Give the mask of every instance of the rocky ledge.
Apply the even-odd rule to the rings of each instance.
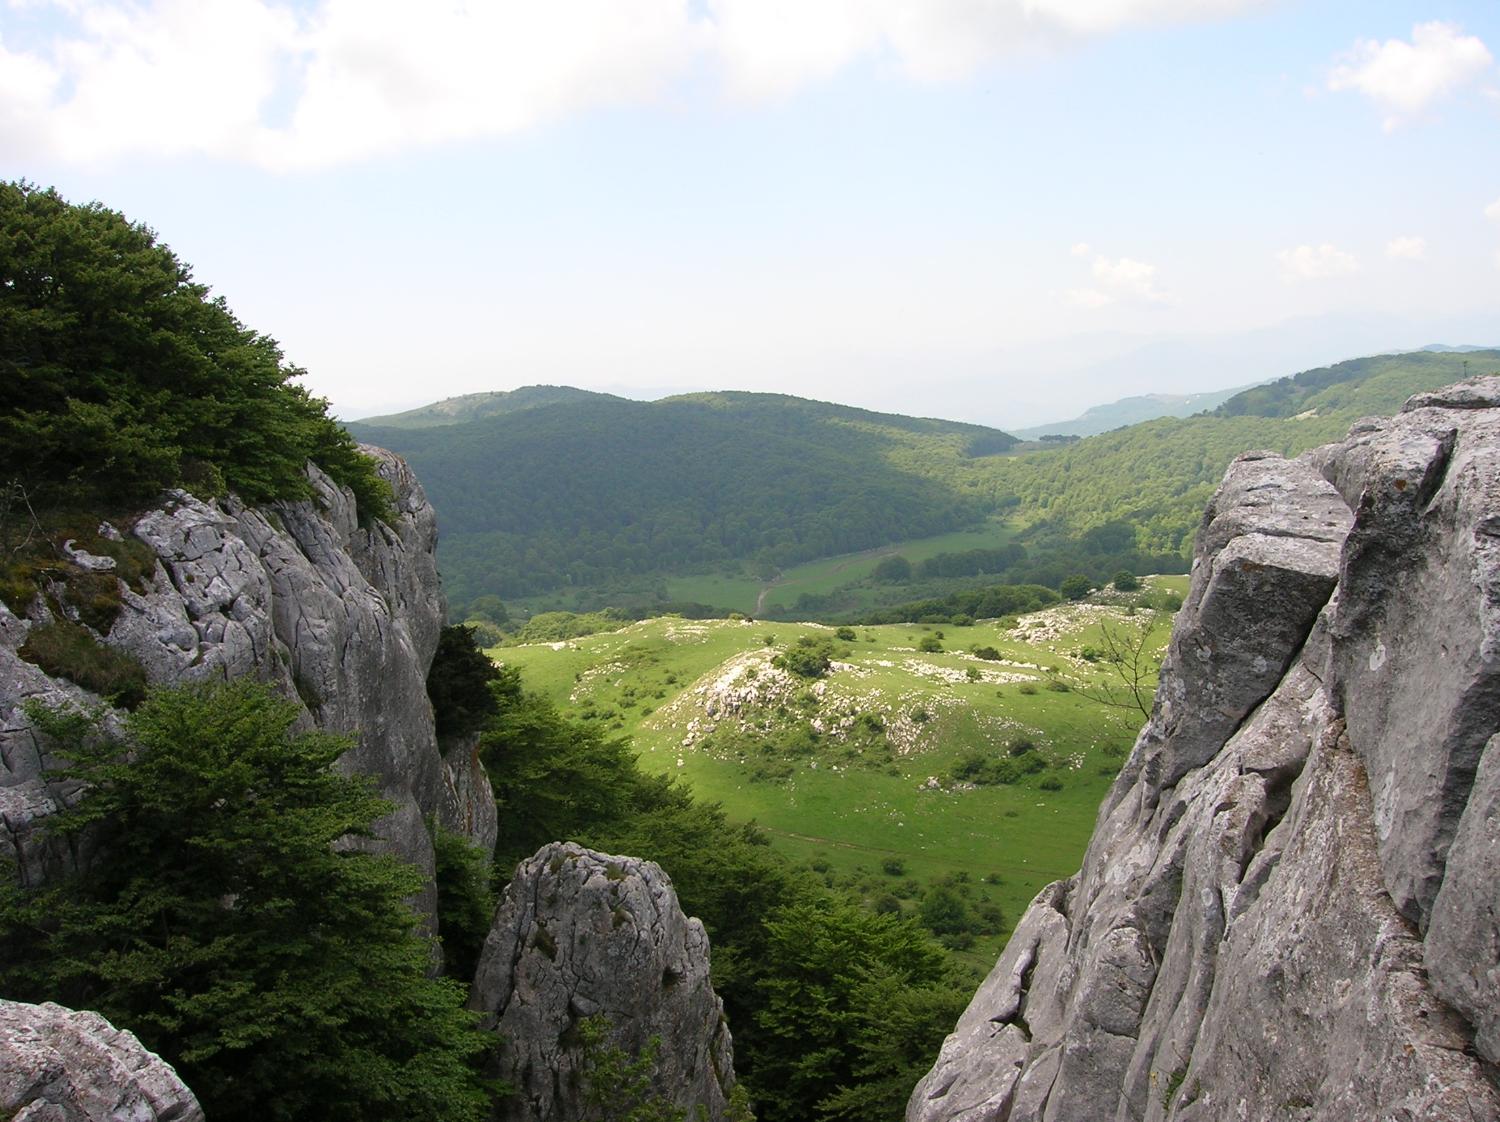
[[[1488,377],[1413,398],[1396,418],[1359,422],[1344,441],[1291,460],[1260,452],[1238,458],[1208,508],[1198,538],[1190,594],[1175,627],[1152,716],[1101,809],[1081,872],[1040,892],[908,1105],[907,1122],[1116,1122],[1388,1119],[1463,1122],[1500,1118],[1500,568],[1500,379]]]

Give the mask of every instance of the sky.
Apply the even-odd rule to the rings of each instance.
[[[1012,427],[1065,419],[1092,405],[1139,393],[1185,393],[1245,384],[1358,355],[1438,343],[1500,345],[1500,5],[1490,0],[473,0],[0,0],[0,177],[56,186],[71,201],[97,200],[153,228],[250,327],[277,338],[310,387],[348,420],[466,393],[553,382],[641,397],[706,389],[759,390]]]

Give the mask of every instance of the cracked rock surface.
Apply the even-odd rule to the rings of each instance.
[[[204,1115],[193,1093],[181,1082],[170,1065],[144,1048],[130,1032],[118,1030],[97,1013],[75,1012],[51,1003],[33,1005],[0,1000],[0,1117],[17,1122],[202,1122]]]
[[[158,561],[144,588],[121,585],[122,610],[101,641],[139,661],[152,684],[174,684],[248,675],[268,682],[302,710],[301,725],[351,735],[356,743],[338,762],[345,771],[372,775],[395,809],[376,825],[378,845],[417,866],[431,880],[434,859],[423,816],[428,815],[493,851],[494,810],[472,754],[457,752],[446,766],[437,744],[425,683],[443,621],[444,603],[435,563],[436,516],[405,462],[383,450],[365,447],[394,491],[393,520],[360,527],[352,494],[309,465],[314,499],[247,508],[232,497],[208,504],[180,491],[140,517],[129,532],[152,549]],[[17,654],[30,629],[52,618],[41,597],[23,619],[0,603],[0,852],[15,856],[24,880],[33,883],[69,856],[42,843],[40,824],[70,792],[46,784],[41,773],[50,763],[21,708],[28,699],[96,706],[100,700],[69,681],[52,678]],[[431,888],[418,903],[430,916],[436,902]]]
[[[722,1118],[733,1083],[732,1044],[720,1001],[709,984],[709,942],[700,921],[684,916],[669,878],[655,863],[599,853],[571,843],[552,843],[520,865],[499,906],[483,948],[469,1002],[496,1034],[495,1073],[517,1088],[495,1115],[506,1122],[573,1122],[586,1116],[583,1082],[584,1055],[576,1039],[577,1022],[599,1014],[611,1025],[606,1044],[637,1056],[653,1037],[660,1042],[651,1086],[693,1119],[701,1107],[711,1121]]]
[[[1236,460],[1210,504],[1198,537],[1190,592],[1176,624],[1151,717],[1103,805],[1080,873],[1040,892],[908,1105],[907,1122],[1066,1122],[1428,1120],[1500,1119],[1500,608],[1500,378],[1484,378],[1413,398],[1399,416],[1357,423],[1345,440],[1290,461],[1260,452]]]

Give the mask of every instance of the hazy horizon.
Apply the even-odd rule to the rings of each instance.
[[[12,1],[0,7],[0,147],[8,173],[98,201],[154,228],[247,325],[277,338],[314,391],[351,419],[471,393],[549,382],[640,396],[725,388],[791,393],[881,410],[1021,427],[1061,420],[1128,395],[1211,391],[1377,352],[1500,340],[1500,13],[1494,3],[1306,0],[586,0],[350,4],[346,0]]]

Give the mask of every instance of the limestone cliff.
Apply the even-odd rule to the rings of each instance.
[[[305,724],[353,736],[355,743],[339,766],[374,776],[395,809],[376,826],[383,845],[431,876],[434,858],[423,817],[431,815],[493,848],[493,805],[473,754],[461,748],[440,756],[424,684],[445,612],[435,563],[436,517],[416,480],[399,457],[368,447],[395,493],[393,519],[360,527],[352,495],[310,466],[314,499],[253,508],[231,498],[209,504],[181,492],[133,520],[125,532],[149,547],[155,563],[140,582],[118,584],[119,613],[98,635],[104,644],[137,660],[153,685],[247,675],[268,681],[303,708]],[[47,849],[39,825],[68,793],[47,785],[41,774],[49,763],[21,708],[28,699],[98,705],[99,699],[71,682],[50,676],[18,653],[32,629],[46,624],[59,610],[87,623],[66,597],[38,597],[22,616],[0,603],[0,851],[14,854],[28,882],[44,874],[47,861],[66,858]],[[110,561],[75,551],[71,565],[110,574]],[[430,915],[435,904],[430,891],[420,903]]]
[[[1198,538],[1190,594],[1175,628],[1152,715],[1102,808],[1081,872],[1040,892],[908,1106],[908,1122],[1036,1122],[1389,1119],[1500,1119],[1500,653],[1500,380],[1492,377],[1413,398],[1396,418],[1359,422],[1345,440],[1292,461],[1257,452],[1236,460],[1206,512]]]
[[[182,1083],[171,1066],[143,1048],[131,1033],[118,1030],[98,1014],[74,1012],[51,1003],[32,1005],[0,1000],[0,1117],[25,1122],[202,1122],[204,1114],[193,1094]]]
[[[638,1056],[654,1037],[660,1044],[650,1084],[669,1102],[692,1118],[722,1119],[733,1084],[732,1044],[720,1001],[709,984],[709,944],[701,922],[684,916],[668,876],[654,863],[602,854],[568,843],[553,843],[520,865],[500,904],[482,952],[469,1003],[496,1033],[495,1072],[517,1089],[497,1115],[506,1122],[566,1122],[592,1116],[587,1108],[583,1051],[575,1030],[582,1019],[601,1015],[611,1026],[605,1045]]]

